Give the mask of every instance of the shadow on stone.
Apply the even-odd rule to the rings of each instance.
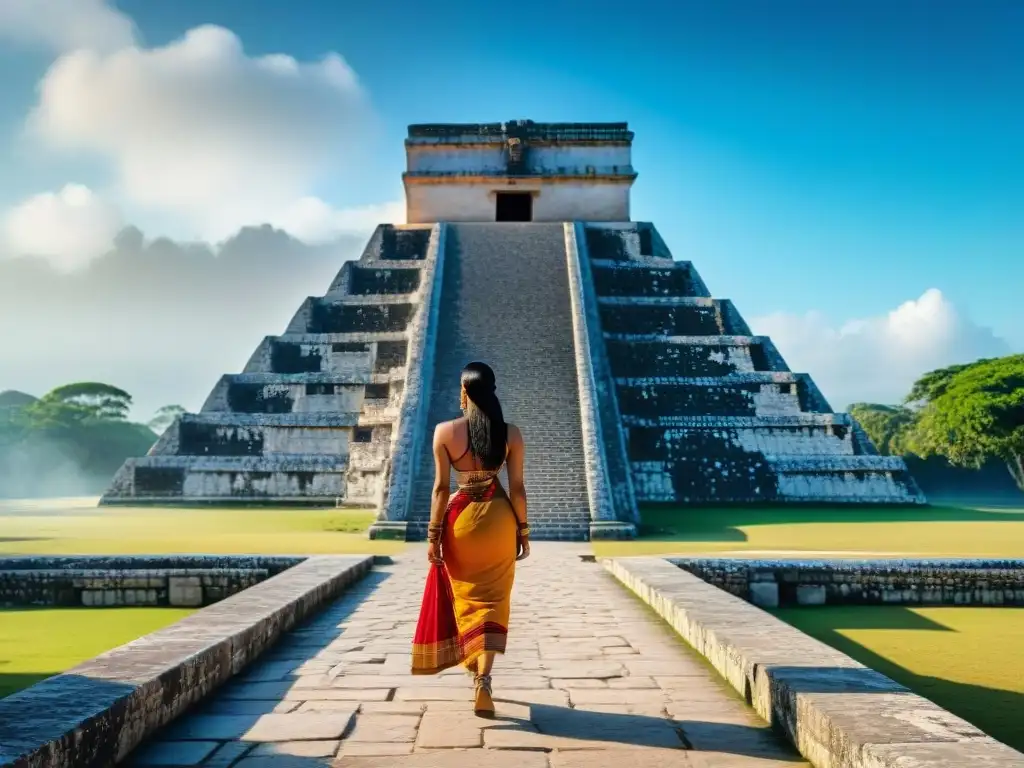
[[[287,754],[287,768],[322,766],[329,755],[316,753],[347,733],[359,705],[358,701],[339,701],[329,710],[314,712],[294,712],[299,703],[288,700],[287,695],[303,672],[301,668],[334,642],[344,643],[345,629],[339,626],[390,577],[390,573],[374,570],[322,610],[294,628],[249,667],[211,696],[153,735],[132,754],[128,764],[137,768],[193,765],[205,760],[226,766],[241,758],[235,765],[241,768],[259,768],[263,764],[278,766]],[[359,651],[361,646],[355,645],[345,651]]]
[[[783,738],[767,727],[677,719],[638,714],[630,714],[574,709],[506,700],[499,695],[496,699],[529,707],[531,719],[498,718],[495,725],[488,729],[488,744],[506,748],[535,749],[562,749],[583,746],[572,742],[601,742],[616,746],[724,752],[741,756],[771,758],[777,760],[798,762],[803,761]]]
[[[974,725],[991,736],[1015,749],[1024,751],[1024,731],[1019,727],[1024,718],[1024,692],[983,686],[914,673],[837,632],[838,627],[846,628],[847,622],[843,621],[832,629],[806,628],[813,636],[872,669],[866,671],[893,681],[902,690],[908,689]],[[823,692],[837,690],[836,685],[852,685],[851,677],[836,675],[838,681],[830,683],[825,680],[833,670],[819,670],[817,681],[799,675],[798,670],[785,670],[787,685],[792,680],[801,692]],[[859,692],[888,692],[866,685],[870,676],[864,675]],[[859,690],[847,687],[841,690]]]
[[[140,714],[130,696],[137,690],[135,685],[73,674],[62,674],[45,679],[0,700],[0,765],[18,764],[19,758],[46,753],[49,757],[40,765],[111,765],[117,757],[118,738],[111,738],[111,729],[124,727]],[[12,676],[0,675],[0,685]]]
[[[297,655],[296,667],[344,634],[339,625],[388,575],[368,570],[370,558],[348,557],[317,557],[164,628],[0,700],[0,765],[79,766],[112,765],[160,738],[162,733],[202,718],[179,718],[219,689],[231,689],[233,674],[243,676],[256,667],[253,662],[290,650]],[[255,728],[259,713],[199,725],[195,735],[184,735],[179,741],[226,741],[247,733],[252,741],[276,741],[274,734],[266,735],[274,720]],[[334,726],[304,717],[290,725],[303,727],[302,733],[319,733]],[[169,765],[164,758],[157,757],[151,765]],[[194,745],[186,750],[190,756],[202,751]],[[203,728],[217,734],[217,738],[203,736]],[[296,741],[322,737],[300,734]],[[282,683],[291,685],[282,671]]]

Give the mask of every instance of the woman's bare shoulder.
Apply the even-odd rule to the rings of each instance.
[[[437,423],[434,431],[435,439],[449,440],[453,438],[457,427],[461,422],[465,421],[465,416],[451,420]]]
[[[506,423],[508,438],[507,437],[509,443],[523,443],[523,437],[519,428],[515,425],[510,423]]]

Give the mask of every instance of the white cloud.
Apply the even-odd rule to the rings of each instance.
[[[314,63],[304,63],[283,55],[249,57],[232,31],[206,25],[165,46],[149,49],[132,46],[109,53],[86,49],[67,54],[54,63],[40,85],[40,100],[29,120],[30,129],[53,147],[95,153],[112,160],[125,204],[175,213],[206,238],[219,239],[245,225],[274,220],[295,206],[326,173],[336,178],[366,137],[370,111],[353,71],[336,53]]]
[[[304,242],[317,244],[329,242],[344,234],[369,232],[380,223],[405,224],[406,213],[405,200],[345,209],[335,209],[317,197],[305,197],[288,206],[278,215],[271,219],[271,223],[287,231]]]
[[[37,194],[9,210],[3,217],[2,230],[7,248],[12,254],[45,256],[61,270],[70,270],[81,266],[110,248],[122,222],[117,208],[98,197],[86,185],[68,184],[59,191]]]
[[[22,44],[45,47],[58,53],[80,49],[110,51],[134,44],[135,30],[132,20],[104,0],[0,0],[0,38],[5,38]]]
[[[924,372],[949,365],[1010,353],[1009,345],[989,329],[977,325],[958,310],[938,289],[931,288],[916,299],[907,301],[884,315],[849,321],[834,328],[817,312],[800,315],[776,313],[751,320],[754,333],[770,336],[793,370],[809,373],[835,408],[841,408],[858,401],[889,403],[900,402],[916,379]]]

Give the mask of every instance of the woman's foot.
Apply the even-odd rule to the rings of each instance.
[[[474,659],[474,660],[465,665],[464,666],[464,671],[469,675],[475,679],[478,675],[478,659]]]
[[[494,716],[495,709],[492,697],[492,688],[491,677],[488,675],[484,676],[478,675],[475,678],[475,688],[474,711],[477,716],[489,718]]]

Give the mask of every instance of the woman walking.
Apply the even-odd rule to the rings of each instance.
[[[473,362],[462,371],[460,399],[464,417],[437,425],[433,439],[435,474],[428,537],[428,558],[432,563],[413,647],[412,673],[433,674],[461,663],[475,679],[474,710],[484,718],[494,714],[490,673],[496,653],[505,653],[516,560],[525,559],[530,553],[525,488],[523,480],[524,444],[520,430],[504,421],[493,371],[485,363]],[[502,467],[507,464],[509,489],[506,493],[497,478]],[[450,497],[450,472],[455,474],[458,490]]]

